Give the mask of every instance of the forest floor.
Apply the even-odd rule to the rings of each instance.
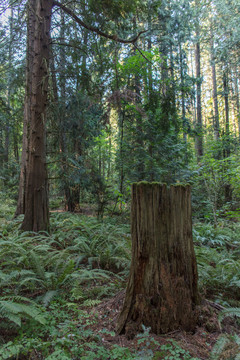
[[[195,249],[198,263],[199,287],[202,303],[199,307],[198,321],[195,332],[189,333],[179,330],[163,335],[153,335],[150,329],[143,327],[143,332],[130,340],[124,335],[116,335],[115,330],[116,323],[123,304],[131,254],[131,240],[129,223],[124,217],[107,217],[99,221],[92,213],[92,209],[86,209],[85,214],[72,214],[56,210],[51,213],[52,234],[20,233],[19,228],[22,218],[11,220],[12,216],[0,216],[0,314],[1,320],[0,328],[0,359],[43,360],[151,360],[240,360],[240,324],[239,319],[240,295],[240,241],[239,237],[240,223],[219,223],[219,227],[215,228],[210,224],[196,223],[193,230]],[[224,309],[229,309],[231,316],[219,318]],[[24,308],[18,312],[22,303]],[[44,318],[44,323],[40,317],[41,313]]]
[[[199,320],[195,331],[190,333],[181,330],[177,330],[167,334],[161,335],[156,335],[151,333],[144,334],[144,332],[133,339],[129,339],[124,335],[116,335],[115,332],[116,321],[121,311],[125,295],[125,290],[122,290],[110,299],[103,302],[91,310],[90,314],[95,317],[97,313],[98,322],[91,326],[91,329],[101,333],[102,328],[109,331],[101,338],[106,347],[111,347],[115,344],[127,348],[131,349],[136,353],[141,354],[138,359],[145,359],[144,354],[145,356],[152,351],[156,355],[151,358],[158,360],[165,359],[165,355],[170,353],[161,349],[161,347],[170,343],[179,345],[184,350],[191,355],[191,358],[205,360],[210,359],[212,350],[217,341],[222,335],[229,336],[236,334],[240,335],[240,328],[235,319],[228,317],[220,324],[218,317],[220,309],[217,304],[203,300],[201,306],[199,306]],[[219,359],[235,359],[235,356],[239,355],[239,346],[234,341],[230,341],[224,348]],[[179,359],[184,359],[184,357],[179,357]],[[167,350],[167,348],[162,347]]]

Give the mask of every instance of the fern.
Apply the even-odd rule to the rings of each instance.
[[[32,319],[44,325],[46,321],[42,311],[36,304],[23,297],[17,297],[13,298],[13,297],[10,299],[6,297],[4,297],[0,302],[0,316],[1,318],[11,322],[14,322],[16,325],[21,326],[21,322],[22,318],[25,318]]]
[[[63,350],[57,350],[55,351],[44,360],[71,360],[72,358],[71,356],[66,354],[65,351],[63,354]]]
[[[77,277],[80,282],[81,283],[82,283],[93,280],[93,281],[105,279],[109,280],[112,274],[112,273],[105,270],[99,269],[84,269],[80,271]]]
[[[223,335],[219,337],[213,348],[211,352],[210,359],[211,360],[218,360],[220,357],[225,347],[229,342],[229,340],[227,336]]]
[[[240,319],[240,308],[227,308],[229,309],[225,309],[222,311],[221,312],[218,317],[219,321],[221,321],[226,317],[230,316],[231,317],[239,317]]]
[[[33,268],[36,274],[40,279],[44,281],[46,280],[46,276],[44,266],[39,256],[32,250],[30,253],[30,261]]]
[[[90,307],[92,307],[100,304],[102,301],[97,299],[88,299],[83,302],[83,306]]]
[[[49,290],[51,291],[47,291],[43,297],[42,300],[43,305],[46,307],[50,304],[51,300],[58,294],[58,291],[56,290]]]
[[[211,352],[210,359],[211,360],[216,360],[224,358],[223,356],[225,348],[229,347],[229,346],[233,347],[234,343],[238,345],[238,349],[235,350],[239,352],[235,356],[234,360],[239,360],[240,348],[240,340],[239,336],[235,334],[235,335],[232,336],[224,334],[220,336],[214,346]]]
[[[1,346],[0,351],[0,359],[11,359],[13,358],[18,359],[20,353],[24,350],[24,346],[20,344],[21,345],[15,344],[12,342],[8,342],[8,343]]]

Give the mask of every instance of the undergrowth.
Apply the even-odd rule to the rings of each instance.
[[[138,348],[132,349],[116,345],[106,345],[104,339],[107,329],[95,330],[99,320],[97,312],[92,313],[92,308],[100,303],[103,299],[112,297],[125,286],[130,264],[131,254],[130,228],[128,224],[116,224],[113,219],[104,219],[100,222],[96,218],[66,213],[55,213],[51,215],[51,234],[41,233],[21,232],[19,228],[23,217],[10,221],[10,216],[4,217],[4,211],[1,207],[0,242],[0,353],[0,359],[42,359],[46,360],[83,359],[89,360],[94,359],[176,359],[193,360],[190,354],[184,350],[175,342],[169,341],[163,345],[156,343],[146,327],[137,339]],[[239,225],[234,223],[234,227],[224,224],[218,230],[209,224],[196,224],[194,228],[194,240],[198,264],[200,290],[202,295],[230,309],[228,315],[239,315],[240,298]],[[231,343],[238,347],[239,339],[236,334],[219,338],[222,343],[213,350],[212,359],[219,357],[220,347],[225,348]],[[12,208],[8,214],[13,214]]]
[[[199,224],[195,225],[193,232],[195,246],[195,250],[197,258],[199,277],[199,285],[201,292],[205,297],[210,298],[224,306],[240,306],[240,234],[240,224],[234,222],[234,226],[230,223],[216,229],[210,224]]]

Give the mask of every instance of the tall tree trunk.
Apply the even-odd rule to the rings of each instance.
[[[49,231],[48,185],[46,163],[46,113],[48,88],[50,44],[50,31],[53,0],[38,0],[36,6],[34,35],[33,46],[33,66],[31,74],[31,82],[32,90],[30,94],[31,98],[29,140],[29,159],[27,169],[26,199],[25,208],[25,216],[22,225],[22,229],[26,231],[33,231],[37,232],[42,230]]]
[[[144,159],[142,155],[144,143],[143,145],[143,136],[142,119],[142,115],[136,112],[136,135],[137,161],[137,180],[139,181],[144,180],[145,170],[144,172],[145,168]],[[139,74],[135,74],[134,79],[134,89],[136,96],[136,105],[141,106],[141,90],[140,92],[141,87]],[[133,21],[134,31],[136,31],[137,26],[136,19],[135,17]],[[136,55],[136,50],[134,50],[134,54]]]
[[[210,52],[211,58],[211,65],[212,77],[213,97],[214,118],[213,127],[214,125],[214,136],[215,140],[218,140],[219,138],[219,134],[220,130],[219,125],[219,115],[218,106],[217,87],[216,70],[215,59],[214,44],[213,37],[213,33],[211,28],[211,38],[210,42],[211,48]]]
[[[183,53],[181,43],[181,38],[179,41],[179,45],[180,63],[180,68],[181,86],[181,93],[182,117],[183,135],[184,142],[187,143],[186,122],[186,114],[185,95],[185,88],[184,81],[185,83],[184,74],[184,68]]]
[[[118,127],[119,149],[119,192],[123,195],[124,175],[124,130],[125,114],[125,110],[121,102],[120,86],[119,81],[119,74],[117,65],[118,63],[118,46],[116,46],[115,51],[114,63],[115,71],[115,77],[116,83],[115,90],[117,94],[116,97],[116,104],[118,116]],[[120,204],[121,209],[122,208],[122,204]]]
[[[25,214],[26,179],[26,172],[28,162],[29,148],[29,130],[31,107],[32,79],[33,62],[34,54],[34,41],[36,21],[36,0],[29,0],[27,12],[28,12],[27,33],[27,52],[26,75],[26,79],[25,98],[24,109],[23,132],[22,150],[21,161],[20,174],[18,196],[17,208],[15,214],[16,217],[21,214]]]
[[[229,157],[230,155],[230,143],[229,145],[230,138],[229,140],[230,133],[229,114],[229,92],[228,79],[228,75],[227,71],[224,71],[223,76],[223,85],[224,95],[225,113],[225,127],[226,145],[226,157]]]
[[[18,141],[18,129],[14,129],[13,138],[13,146],[14,156],[17,163],[19,163],[19,148],[18,144],[19,146]]]
[[[12,87],[13,65],[13,20],[14,12],[12,6],[11,8],[11,13],[9,23],[10,30],[9,35],[9,40],[8,59],[8,63],[9,69],[7,89],[7,103],[9,119],[7,121],[5,127],[5,132],[4,161],[7,165],[8,164],[9,158],[9,154],[10,136],[10,132],[11,128],[10,124],[11,118],[11,95]]]
[[[238,78],[238,74],[237,67],[235,64],[234,78],[234,88],[236,103],[237,116],[238,128],[238,135],[240,141],[240,106],[239,95]]]
[[[120,158],[120,181],[119,188],[120,194],[123,194],[124,176],[124,135],[124,129],[125,115],[125,111],[124,109],[120,109],[119,112],[119,137],[120,135],[119,144],[119,150],[120,150],[119,154]],[[122,204],[120,204],[121,209],[122,208]]]
[[[66,81],[65,77],[66,65],[66,53],[65,48],[63,45],[60,49],[59,80],[60,100],[59,107],[60,111],[59,116],[59,146],[61,154],[61,177],[63,182],[64,196],[64,204],[65,210],[72,212],[76,209],[72,202],[71,190],[68,178],[67,152],[66,139]],[[60,38],[65,40],[65,12],[61,9],[60,11],[61,21]]]
[[[141,330],[142,325],[151,327],[151,331],[158,334],[165,333],[181,328],[187,331],[193,330],[196,324],[196,316],[195,307],[198,303],[199,299],[197,285],[197,268],[192,238],[191,199],[189,186],[172,186],[168,188],[163,184],[139,182],[132,185],[131,233],[132,237],[132,259],[129,278],[123,308],[117,323],[117,333],[125,332],[129,338],[133,337],[137,331]]]
[[[147,42],[147,48],[149,52],[152,50],[152,39],[151,35],[152,29],[152,15],[151,0],[148,0],[148,6],[147,21],[149,34]],[[152,63],[148,61],[147,66],[148,75],[147,77],[148,83],[148,87],[149,101],[151,101],[152,92],[153,90],[152,71]]]
[[[202,122],[202,116],[201,95],[201,78],[200,57],[200,43],[198,42],[196,43],[195,52],[196,69],[197,85],[197,95],[196,104],[197,108],[196,113],[196,148],[198,160],[200,160],[200,158],[203,154],[203,143]]]
[[[201,157],[203,154],[203,139],[202,118],[202,114],[201,93],[201,63],[200,42],[200,26],[197,18],[195,29],[196,27],[196,34],[195,55],[196,76],[197,80],[197,91],[196,95],[197,99],[196,99],[197,104],[196,135],[196,141],[195,143],[198,161],[199,161]],[[199,6],[199,0],[195,0],[196,7],[198,8]]]
[[[155,98],[153,90],[153,82],[152,67],[152,63],[148,61],[147,67],[148,71],[147,76],[147,82],[148,90],[147,88],[148,98],[149,108],[153,110],[154,110],[156,106],[155,103]],[[149,34],[147,42],[147,48],[150,53],[152,49],[152,39],[151,35],[152,29],[152,4],[151,0],[148,0],[148,12],[147,16],[148,30],[150,34]],[[153,142],[151,142],[148,147],[149,159],[150,164],[149,169],[149,174],[148,178],[152,181],[154,181],[155,174],[154,167],[154,146]],[[143,140],[142,142],[142,147],[143,145]]]
[[[224,154],[224,158],[228,158],[230,155],[230,136],[229,115],[229,96],[228,75],[228,70],[224,70],[223,77],[223,87],[224,93],[225,113],[225,143]],[[232,191],[231,186],[228,180],[229,180],[227,175],[226,179],[225,188],[225,201],[227,202],[231,202],[232,198]]]

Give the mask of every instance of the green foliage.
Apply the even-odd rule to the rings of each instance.
[[[0,350],[0,358],[7,359],[20,357],[28,358],[33,352],[43,359],[77,358],[86,359],[134,359],[193,360],[194,358],[177,343],[168,341],[161,346],[147,328],[137,336],[137,351],[115,345],[105,345],[104,330],[97,331],[98,315],[95,309],[95,315],[91,314],[91,308],[97,306],[105,298],[113,295],[124,286],[129,267],[131,255],[131,243],[128,225],[120,223],[118,219],[105,218],[100,222],[96,218],[64,213],[53,213],[51,217],[52,223],[52,234],[40,233],[20,232],[21,217],[1,226],[0,235],[0,290],[2,295],[0,302],[2,325],[1,329],[3,345]],[[210,224],[197,223],[194,227],[194,239],[198,263],[200,292],[226,306],[239,307],[240,273],[238,223],[233,225],[226,221],[217,228]],[[222,352],[230,346],[238,347],[237,336],[227,337]],[[228,309],[219,316],[238,315],[239,309]],[[14,329],[15,333],[9,340],[7,334]],[[38,304],[44,304],[45,311]]]
[[[197,216],[203,219],[208,219],[216,224],[223,216],[232,218],[240,216],[236,208],[240,198],[239,185],[239,159],[238,150],[237,146],[228,158],[222,156],[225,150],[224,137],[216,143],[212,142],[208,142],[208,147],[204,155],[201,159],[201,164],[194,167],[192,180],[193,190],[193,203],[195,212]],[[232,198],[231,203],[226,197],[225,188],[230,185]],[[235,141],[231,138],[231,144]]]
[[[90,0],[89,2],[90,10],[95,13],[98,14],[102,14],[108,18],[112,19],[116,19],[120,17],[124,18],[128,15],[129,17],[129,13],[134,12],[139,4],[140,4],[139,0],[129,1],[130,0],[125,1],[121,0],[96,0]]]
[[[234,300],[234,298],[238,300],[239,289],[240,285],[240,280],[239,276],[240,272],[240,267],[239,260],[236,260],[232,254],[225,251],[220,252],[216,249],[204,247],[196,247],[195,249],[197,258],[199,274],[199,285],[202,292],[220,299],[222,297],[226,299],[230,298],[230,299]]]
[[[119,269],[119,270],[128,268],[131,256],[130,244],[129,227],[125,225],[117,226],[112,225],[106,221],[99,223],[96,219],[92,218],[73,216],[70,219],[69,216],[59,214],[56,218],[57,222],[53,221],[53,228],[57,227],[57,229],[52,236],[56,244],[61,247],[67,247],[68,252],[77,254],[76,260],[77,264],[87,261],[90,266],[99,267],[109,270]]]
[[[0,297],[0,317],[5,321],[12,322],[21,328],[22,319],[31,319],[42,324],[45,324],[45,318],[42,309],[38,305],[26,298],[18,296],[8,296],[4,297]],[[3,326],[3,324],[0,325]]]
[[[239,317],[240,319],[240,308],[229,308],[222,310],[220,314],[219,315],[219,321],[221,321],[226,317],[230,316],[231,317]]]
[[[197,358],[193,358],[189,353],[189,352],[181,348],[177,342],[173,340],[166,344],[159,346],[159,344],[150,334],[150,328],[143,326],[143,333],[138,334],[137,337],[138,338],[137,342],[140,348],[137,353],[136,359],[140,359],[149,360],[153,359],[156,360],[160,359],[165,360],[200,360]]]
[[[5,198],[6,196],[6,191],[7,193],[7,199],[11,200],[12,199],[16,200],[17,196],[18,187],[19,173],[19,165],[16,160],[11,160],[13,161],[9,161],[7,165],[2,166],[0,170],[0,185],[2,190],[5,189]]]
[[[90,308],[99,304],[102,298],[114,294],[121,286],[123,278],[119,271],[129,265],[130,251],[129,227],[125,225],[112,225],[106,221],[99,222],[94,218],[64,214],[52,214],[52,234],[37,234],[29,232],[20,232],[18,228],[22,219],[16,219],[2,226],[0,238],[0,290],[3,295],[0,299],[1,335],[4,343],[0,350],[0,358],[7,359],[16,358],[22,356],[26,358],[34,351],[39,356],[44,359],[83,358],[101,358],[118,359],[119,357],[129,359],[133,358],[131,351],[117,346],[107,349],[101,341],[101,337],[87,327],[97,320],[79,308]],[[14,330],[19,333],[14,341],[5,341],[5,335],[12,329],[14,324],[20,330]],[[42,303],[45,307],[45,312],[37,303]],[[106,269],[114,269],[118,274]],[[119,262],[119,268],[114,264]]]
[[[24,346],[20,344],[15,344],[11,341],[10,341],[6,344],[2,345],[1,349],[0,350],[0,357],[2,360],[15,358],[16,359],[20,356],[18,355],[24,351]]]
[[[216,360],[226,358],[224,354],[224,353],[227,348],[234,349],[234,354],[231,358],[227,357],[228,359],[237,360],[239,359],[240,347],[240,337],[237,335],[230,335],[222,334],[218,339],[213,348],[211,352],[210,359],[211,360]]]
[[[211,352],[210,359],[211,360],[216,360],[220,359],[225,358],[224,353],[228,349],[233,349],[234,355],[232,355],[231,359],[236,360],[238,360],[240,352],[240,338],[238,334],[228,335],[230,334],[222,334],[218,339],[213,348]],[[233,317],[240,318],[240,308],[227,308],[223,310],[219,314],[218,318],[220,322],[226,317]]]
[[[200,359],[191,356],[188,351],[187,351],[183,349],[174,341],[171,342],[171,343],[164,345],[163,344],[160,348],[160,351],[157,351],[154,356],[153,359],[157,360],[157,359],[161,358],[165,360],[198,360]]]

